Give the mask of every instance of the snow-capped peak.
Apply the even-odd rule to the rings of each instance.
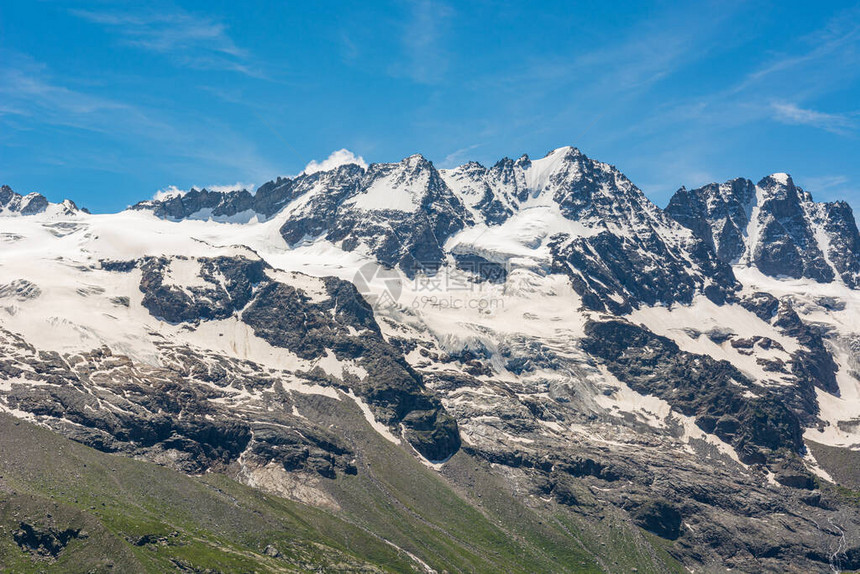
[[[16,193],[8,185],[3,185],[0,189],[0,216],[13,216],[20,215],[25,216],[46,213],[50,215],[62,214],[67,215],[75,215],[79,210],[73,201],[67,199],[59,203],[50,203],[43,195],[34,192],[24,195]]]
[[[307,164],[302,173],[308,175],[322,171],[330,171],[342,165],[354,164],[366,169],[368,166],[363,157],[355,155],[354,153],[344,148],[331,153],[326,159],[319,162],[312,160]]]
[[[540,192],[548,187],[550,177],[563,170],[581,155],[576,148],[566,146],[554,150],[548,153],[544,158],[530,161],[528,167],[525,171],[527,184],[530,190],[534,193]]]
[[[357,194],[344,203],[365,211],[388,210],[407,212],[414,212],[420,207],[426,195],[432,191],[433,181],[439,177],[431,162],[419,154],[413,154],[397,163],[373,164],[367,169],[366,180]]]
[[[782,172],[778,172],[770,175],[769,178],[777,182],[782,185],[789,185],[793,183],[790,175],[786,173]]]

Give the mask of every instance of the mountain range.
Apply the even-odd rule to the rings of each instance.
[[[119,214],[92,214],[74,204],[0,188],[0,421],[11,437],[0,460],[0,563],[21,571],[134,571],[703,572],[840,572],[860,569],[860,232],[847,202],[818,203],[785,173],[678,190],[662,210],[615,167],[563,146],[544,156],[440,169],[419,154],[387,164],[346,164],[268,182],[255,190],[192,190],[138,203]],[[180,484],[191,503],[165,505],[158,495]],[[51,447],[31,461],[23,450]],[[261,516],[265,526],[249,527],[250,515]]]

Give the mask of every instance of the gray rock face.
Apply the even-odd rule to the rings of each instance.
[[[249,220],[256,215],[260,219],[267,219],[274,215],[295,197],[293,188],[300,187],[303,175],[295,180],[288,178],[279,178],[260,186],[254,194],[244,189],[222,192],[191,188],[187,193],[174,195],[162,200],[151,200],[140,202],[131,208],[137,210],[150,210],[158,217],[174,220],[193,218],[235,219],[239,216]]]
[[[633,524],[672,543],[671,551],[692,569],[734,569],[746,572],[798,572],[827,570],[841,533],[836,529],[823,531],[814,523],[826,515],[842,527],[859,519],[856,510],[849,510],[802,463],[802,434],[810,415],[794,396],[807,394],[804,381],[786,375],[777,386],[754,380],[726,361],[681,350],[677,343],[624,320],[603,320],[589,324],[583,341],[506,340],[505,356],[529,358],[529,362],[512,365],[523,377],[515,382],[481,381],[463,374],[446,376],[434,365],[431,385],[447,399],[466,439],[462,450],[499,468],[514,491],[553,502],[580,515],[606,516],[606,503],[623,510]],[[589,380],[606,381],[602,375],[589,375],[593,361],[604,366],[615,378],[644,395],[660,397],[673,407],[665,427],[658,429],[631,412],[605,412],[590,401]],[[708,332],[697,336],[765,355],[780,344],[765,337],[745,339],[730,333]],[[747,467],[705,441],[682,439],[686,454],[676,450],[678,437],[690,437],[689,422],[678,420],[681,415],[690,416],[698,430],[721,438]],[[759,297],[751,301],[770,322],[778,319],[780,302]],[[467,371],[486,359],[478,349],[457,359]],[[538,373],[550,371],[569,373],[563,382],[548,381]],[[605,397],[614,397],[620,390],[612,385],[601,388]],[[844,548],[856,548],[859,541],[853,534]],[[775,512],[786,518],[778,523],[767,522]]]
[[[29,372],[28,379],[37,386],[15,383],[3,395],[2,402],[39,418],[46,426],[98,450],[144,457],[191,474],[224,469],[242,457],[245,465],[277,463],[287,470],[308,472],[333,479],[336,472],[354,473],[353,453],[325,427],[311,424],[289,412],[301,397],[292,395],[282,388],[290,378],[283,373],[271,373],[252,363],[205,353],[192,348],[162,343],[159,350],[165,366],[154,367],[111,352],[106,346],[88,353],[69,355],[37,351],[13,334],[0,329],[0,346],[5,354],[1,369],[7,377]],[[261,396],[263,408],[232,403],[237,389]]]
[[[564,170],[555,175],[550,184],[555,188],[554,199],[559,205],[564,216],[575,221],[598,221],[600,231],[594,235],[582,237],[559,237],[551,243],[556,270],[566,272],[588,308],[622,313],[643,304],[690,302],[696,293],[703,293],[717,302],[722,302],[733,293],[737,285],[730,269],[713,255],[702,240],[691,238],[687,241],[679,240],[675,223],[653,204],[622,174],[612,167],[594,161],[577,152],[572,154]]]
[[[707,242],[724,262],[745,264],[756,267],[765,274],[776,277],[808,278],[824,284],[838,279],[855,289],[860,283],[860,238],[851,208],[845,202],[815,203],[811,195],[795,185],[791,178],[784,173],[765,177],[755,187],[749,180],[737,179],[721,184],[712,184],[693,190],[681,189],[674,195],[665,212]]]
[[[369,307],[352,284],[333,278],[325,278],[325,289],[329,297],[323,302],[313,302],[290,286],[278,283],[270,283],[262,287],[242,315],[242,320],[254,330],[255,334],[274,346],[286,348],[304,358],[313,359],[324,355],[328,349],[340,360],[352,360],[368,374],[363,378],[345,377],[344,384],[371,405],[378,420],[390,426],[404,425],[407,440],[423,455],[430,460],[444,460],[456,452],[460,445],[456,421],[447,414],[438,399],[426,390],[422,378],[409,367],[399,351],[384,339]]]
[[[765,274],[773,276],[806,277],[823,283],[832,281],[834,277],[833,269],[825,261],[823,252],[814,235],[814,222],[810,221],[810,214],[804,207],[811,208],[811,197],[795,186],[790,178],[784,179],[768,176],[757,184],[762,189],[764,201],[759,207],[758,226],[758,241],[752,248],[750,260]]]
[[[743,254],[745,249],[744,235],[749,224],[749,207],[755,200],[755,186],[750,180],[740,178],[721,184],[712,184],[693,190],[682,188],[675,193],[666,209],[666,213],[680,223],[691,230],[711,247],[724,262],[731,263],[738,260]]]
[[[792,371],[798,378],[806,382],[809,387],[818,387],[834,395],[839,395],[839,387],[836,378],[838,367],[826,347],[823,338],[819,332],[803,322],[789,303],[784,301],[780,303],[777,315],[773,324],[781,329],[785,333],[796,338],[802,347],[793,354],[791,363]]]
[[[441,172],[448,185],[457,191],[457,195],[470,209],[477,219],[490,225],[497,225],[503,223],[515,213],[528,196],[528,190],[523,170],[531,164],[527,156],[523,156],[518,160],[502,159],[489,169],[476,162],[470,162],[457,168]]]
[[[635,239],[616,235],[607,230],[589,238],[559,238],[550,244],[554,257],[553,271],[569,275],[574,289],[582,296],[584,306],[589,309],[623,314],[642,305],[690,303],[696,294],[702,293],[719,304],[731,297],[738,285],[730,269],[716,259],[703,243],[694,243],[689,251],[668,244],[651,228]]]
[[[171,261],[167,257],[156,258],[152,257],[139,262],[142,273],[140,288],[144,295],[142,304],[154,316],[171,323],[196,322],[203,320],[224,319],[245,306],[251,298],[254,286],[267,279],[265,272],[266,266],[261,260],[251,260],[244,257],[224,257],[200,259],[200,276],[207,286],[194,286],[164,285]],[[178,260],[187,261],[186,257]]]
[[[860,238],[854,214],[850,206],[844,201],[837,201],[821,204],[819,211],[822,215],[824,229],[829,245],[827,256],[830,263],[838,275],[846,285],[856,289],[860,286]]]
[[[762,464],[775,457],[781,456],[781,448],[799,455],[803,449],[802,428],[798,416],[787,407],[773,391],[759,387],[727,361],[717,361],[707,356],[681,352],[674,342],[635,325],[621,321],[586,324],[586,339],[582,342],[586,351],[604,361],[612,373],[638,392],[663,398],[680,412],[696,418],[696,424],[706,432],[715,434],[736,449],[741,461]],[[746,399],[747,390],[752,396]]]
[[[345,374],[337,380],[318,368],[309,371],[273,372],[250,362],[215,355],[186,346],[157,343],[163,367],[146,366],[104,348],[76,356],[39,352],[15,335],[0,329],[0,346],[5,358],[0,364],[2,378],[25,376],[35,384],[13,384],[1,399],[7,406],[38,416],[68,436],[100,450],[140,455],[195,473],[226,467],[243,455],[245,463],[256,461],[261,467],[275,460],[287,470],[307,470],[332,479],[337,472],[354,472],[352,452],[328,430],[300,422],[293,407],[297,398],[283,389],[302,381],[353,392],[367,402],[378,421],[397,429],[415,449],[430,460],[446,460],[461,447],[457,424],[396,348],[384,340],[370,308],[352,284],[335,278],[321,279],[321,293],[312,293],[268,278],[268,266],[259,259],[239,256],[192,259],[181,257],[146,258],[136,262],[102,262],[102,267],[122,274],[139,267],[142,304],[155,318],[192,327],[203,321],[224,319],[237,314],[260,338],[312,362],[330,352],[340,361],[353,361],[366,375]],[[199,281],[192,285],[176,283],[177,267],[197,266]],[[235,392],[261,397],[262,404],[231,407]],[[92,394],[93,385],[108,385]]]

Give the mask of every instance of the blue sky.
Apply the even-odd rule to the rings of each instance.
[[[301,2],[153,1],[148,3],[46,0],[0,2],[0,180],[20,192],[40,191],[54,201],[68,197],[96,211],[115,211],[166,188],[262,183],[279,175],[298,174],[310,160],[322,160],[335,150],[346,147],[369,162],[395,161],[418,151],[443,168],[474,159],[488,165],[505,156],[541,156],[555,147],[574,144],[590,156],[616,165],[662,207],[677,187],[786,171],[819,199],[846,199],[860,209],[860,4],[832,2],[557,2],[523,3],[416,1],[374,2]]]

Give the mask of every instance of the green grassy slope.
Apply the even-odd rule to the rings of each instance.
[[[0,570],[12,572],[274,572],[297,571],[352,572],[422,572],[418,558],[439,572],[590,572],[608,571],[672,572],[678,567],[665,553],[644,542],[640,533],[619,521],[588,521],[571,512],[530,508],[482,464],[460,452],[447,464],[444,478],[372,431],[350,401],[320,407],[360,449],[359,474],[326,481],[326,488],[342,507],[340,512],[322,510],[259,492],[218,473],[193,478],[154,464],[99,452],[7,415],[0,413]]]
[[[102,572],[163,572],[185,568],[190,571],[259,572],[297,571],[320,567],[332,570],[373,570],[372,564],[392,571],[409,571],[413,562],[391,545],[320,510],[265,495],[220,476],[194,478],[148,463],[101,453],[24,422],[0,414],[0,556],[0,562],[6,571]],[[80,530],[55,559],[24,550],[16,543],[14,533],[22,531],[23,522],[45,535]],[[362,559],[344,549],[347,538],[362,552]],[[263,552],[270,544],[282,555],[274,559]]]

